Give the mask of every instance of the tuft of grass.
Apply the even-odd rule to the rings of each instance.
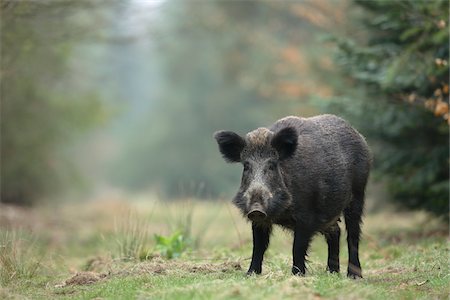
[[[4,285],[18,279],[31,279],[37,274],[41,267],[42,256],[38,254],[39,252],[34,241],[27,237],[22,232],[6,230],[6,231],[0,233],[0,282]]]
[[[193,216],[195,208],[194,202],[189,198],[183,201],[178,201],[176,206],[170,205],[164,203],[166,213],[166,217],[165,222],[167,227],[171,232],[175,233],[179,232],[184,238],[193,241],[196,245],[196,238],[193,234],[192,226],[193,222]]]
[[[139,215],[130,211],[121,221],[116,221],[114,232],[114,236],[116,248],[116,253],[120,259],[126,260],[145,259],[151,254],[150,247],[150,241],[148,229],[149,227],[147,223],[141,219]]]

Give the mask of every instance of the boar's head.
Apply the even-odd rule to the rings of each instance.
[[[220,131],[215,133],[214,136],[219,146],[219,150],[227,162],[240,162],[243,166],[243,173],[240,187],[238,192],[233,201],[243,214],[255,223],[269,222],[281,214],[292,205],[292,198],[288,189],[283,167],[294,154],[297,146],[298,132],[292,127],[286,127],[275,133],[266,128],[259,128],[242,137],[235,133],[230,131]]]

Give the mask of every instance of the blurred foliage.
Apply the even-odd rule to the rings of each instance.
[[[186,249],[188,247],[189,241],[184,236],[181,231],[176,231],[171,234],[172,235],[166,236],[155,234],[154,236],[156,244],[155,249],[159,254],[168,259],[178,258]]]
[[[323,25],[334,17],[333,3],[329,4],[325,1],[288,2],[224,1],[204,2],[165,2],[161,11],[162,18],[152,26],[150,33],[155,49],[151,56],[157,61],[161,79],[157,87],[152,86],[155,102],[151,104],[146,115],[130,132],[120,161],[109,172],[117,184],[133,189],[145,189],[150,184],[169,197],[187,196],[210,197],[233,194],[238,186],[240,173],[235,166],[226,166],[217,150],[217,146],[212,136],[214,131],[222,129],[234,130],[242,134],[261,126],[268,126],[278,118],[288,115],[312,115],[316,113],[307,102],[311,95],[328,96],[331,92],[326,84],[314,77],[311,70],[311,63],[325,51],[314,47],[315,35],[319,30],[312,22]],[[326,13],[330,18],[322,18]]]
[[[335,61],[344,71],[347,81],[340,91],[343,95],[325,106],[327,110],[337,112],[345,116],[370,139],[375,157],[374,166],[377,177],[386,182],[394,201],[406,207],[415,209],[422,208],[439,215],[448,216],[449,206],[448,198],[449,192],[449,122],[448,99],[449,70],[448,66],[449,46],[448,26],[449,8],[448,1],[378,1],[355,1],[361,9],[359,17],[354,19],[351,24],[356,27],[360,24],[362,29],[338,40],[339,49]]]
[[[77,135],[98,123],[102,116],[101,104],[93,92],[82,92],[70,86],[70,78],[67,78],[68,58],[74,42],[81,38],[83,26],[73,17],[79,8],[86,8],[86,2],[56,1],[46,1],[41,3],[29,1],[1,1],[1,8],[1,124],[1,203],[30,204],[43,197],[57,191],[68,182],[80,180],[66,152]],[[74,27],[82,31],[75,32]]]
[[[243,134],[257,127],[266,126],[286,115],[310,116],[318,113],[313,104],[324,103],[324,112],[334,112],[345,117],[369,139],[375,155],[375,173],[387,183],[394,200],[411,208],[423,208],[438,213],[448,213],[448,70],[448,3],[444,1],[340,1],[318,0],[292,1],[203,1],[199,2],[95,1],[1,1],[1,37],[2,49],[1,72],[1,163],[1,201],[26,204],[78,184],[85,178],[104,189],[153,190],[169,197],[204,197],[230,196],[237,189],[240,174],[236,166],[225,166],[212,136],[219,129],[233,130]],[[105,117],[104,99],[108,99],[108,110],[117,113],[108,127],[92,131]],[[340,37],[332,45],[318,41],[324,33]],[[85,148],[74,146],[81,135],[91,132],[83,141]],[[337,43],[340,50],[333,61],[330,54]],[[76,165],[83,168],[85,177],[78,176]],[[345,76],[335,70],[339,65]]]

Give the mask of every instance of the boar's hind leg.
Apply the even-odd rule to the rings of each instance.
[[[361,219],[363,210],[364,198],[364,192],[355,193],[354,191],[353,195],[353,199],[348,206],[344,211],[344,215],[345,219],[347,234],[348,251],[349,255],[348,271],[347,276],[353,278],[361,278],[362,274],[361,267],[359,259],[359,245],[361,229]]]
[[[305,256],[307,255],[307,251],[310,243],[313,236],[314,231],[297,225],[294,232],[293,255],[293,262],[292,273],[295,275],[305,275],[306,270],[305,261]]]
[[[257,225],[253,223],[252,225],[253,237],[253,250],[251,263],[248,271],[246,275],[250,275],[254,273],[260,274],[262,270],[262,263],[264,254],[269,244],[270,236],[272,228],[270,225],[266,227]]]
[[[325,233],[325,237],[328,245],[328,257],[327,268],[330,273],[335,273],[333,272],[339,273],[340,266],[339,263],[339,251],[340,245],[339,247],[340,239],[340,228],[338,224],[339,223],[336,223],[330,227],[329,228]]]

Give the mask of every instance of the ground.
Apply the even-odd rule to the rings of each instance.
[[[326,273],[326,243],[321,235],[316,236],[310,249],[307,276],[297,277],[290,275],[292,234],[280,229],[275,230],[264,262],[262,276],[244,276],[250,262],[251,248],[250,226],[230,203],[223,201],[208,202],[189,199],[176,202],[163,202],[145,198],[132,201],[108,198],[89,202],[37,207],[30,209],[0,206],[0,299],[46,299],[50,298],[71,299],[277,299],[448,299],[450,292],[448,225],[425,213],[385,212],[365,216],[360,254],[364,278],[359,280],[347,279],[345,275],[347,260],[344,224],[341,239],[341,274]],[[156,245],[155,234],[161,235],[169,245]]]

